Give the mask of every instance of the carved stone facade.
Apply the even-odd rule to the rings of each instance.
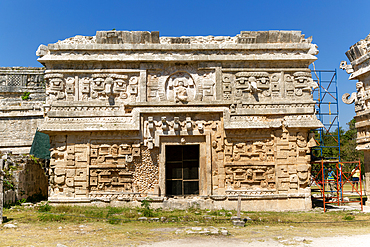
[[[349,104],[355,103],[355,108],[356,116],[355,116],[357,132],[357,150],[364,150],[364,160],[366,181],[365,185],[366,193],[370,193],[370,120],[370,49],[370,34],[364,39],[359,41],[351,47],[346,53],[346,55],[350,62],[348,65],[346,61],[341,61],[340,68],[345,70],[350,75],[349,80],[359,80],[356,83],[356,91],[351,94],[347,93],[343,95],[342,99],[344,103]]]
[[[297,31],[242,32],[234,37],[160,37],[157,32],[99,31],[94,37],[77,36],[47,46],[41,45],[37,51],[38,59],[46,68],[45,76],[47,97],[46,116],[40,130],[50,135],[52,150],[51,156],[49,201],[54,203],[101,202],[134,204],[149,196],[161,207],[186,207],[195,204],[210,208],[236,208],[238,195],[242,197],[244,210],[305,210],[311,207],[309,180],[310,174],[310,149],[314,144],[308,131],[322,126],[314,114],[314,102],[311,94],[312,88],[317,86],[312,79],[308,66],[316,59],[317,47]]]

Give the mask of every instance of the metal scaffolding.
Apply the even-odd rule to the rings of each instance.
[[[318,84],[318,88],[313,90],[313,98],[316,102],[315,107],[316,115],[323,125],[323,127],[316,130],[316,139],[318,146],[313,148],[314,158],[320,159],[341,161],[340,158],[340,143],[339,122],[338,90],[337,85],[337,75],[336,70],[313,70],[312,72],[314,81]]]
[[[361,202],[361,210],[363,209],[362,198],[362,189],[361,176],[358,183],[352,181],[353,176],[359,171],[361,175],[361,166],[360,161],[352,162],[341,162],[340,151],[339,107],[338,103],[337,70],[312,70],[312,78],[318,84],[318,88],[313,90],[313,98],[316,102],[315,107],[316,115],[324,127],[314,130],[317,146],[312,148],[311,155],[312,170],[311,171],[311,185],[317,185],[323,202],[324,212],[328,203],[334,203],[340,205],[344,203],[357,202]],[[354,191],[360,196],[360,200],[344,200],[343,196],[344,184],[349,183]],[[352,171],[350,172],[343,172],[343,166]],[[354,187],[360,183],[360,191]]]

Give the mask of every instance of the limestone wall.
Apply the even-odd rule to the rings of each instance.
[[[96,36],[78,36],[46,46],[41,45],[37,51],[38,59],[46,68],[46,116],[40,130],[50,135],[52,148],[50,171],[49,201],[57,203],[86,202],[134,203],[148,196],[152,197],[159,205],[172,207],[182,200],[195,200],[205,207],[234,208],[238,194],[243,196],[244,206],[253,210],[275,210],[310,209],[309,166],[309,151],[313,143],[308,130],[322,126],[314,114],[314,103],[311,89],[318,86],[313,82],[308,66],[316,59],[317,46],[298,31],[242,32],[234,37],[160,37],[157,32],[98,31]],[[192,170],[195,179],[169,178],[177,175],[171,174],[168,152],[170,145],[175,150],[180,150],[179,146],[194,146],[200,151],[197,157],[182,154],[182,164],[189,162],[186,156],[196,158],[198,166]],[[177,180],[183,183],[184,191],[192,190],[191,196],[185,192],[174,195],[169,195],[169,183],[178,184]]]
[[[3,159],[0,159],[0,224],[2,224],[3,218],[3,203],[4,199],[3,188],[3,174],[4,176],[3,167]]]
[[[0,151],[4,152],[9,151],[20,154],[25,154],[29,152],[36,129],[41,123],[43,119],[43,111],[42,107],[45,102],[45,88],[43,76],[44,72],[43,68],[32,68],[16,67],[8,68],[0,67]]]

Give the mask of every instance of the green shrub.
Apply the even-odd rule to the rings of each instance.
[[[39,206],[39,207],[38,211],[41,212],[49,212],[52,208],[52,206],[47,203],[46,204]]]
[[[350,221],[355,219],[355,216],[351,215],[345,215],[343,218],[343,220],[347,220]]]
[[[147,217],[152,217],[154,216],[154,212],[153,211],[150,207],[150,204],[152,200],[153,199],[147,198],[145,199],[141,202],[141,206],[142,208],[141,210],[144,216]]]
[[[22,100],[26,100],[29,99],[30,94],[32,93],[29,92],[24,92],[22,96],[21,95]]]

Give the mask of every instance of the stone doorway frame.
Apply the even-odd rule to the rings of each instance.
[[[199,145],[199,196],[210,196],[212,193],[212,171],[211,166],[212,162],[211,149],[211,139],[209,134],[207,135],[178,136],[160,136],[160,140],[159,167],[159,185],[161,193],[161,197],[166,195],[166,167],[165,169],[166,159],[165,151],[167,145]]]

